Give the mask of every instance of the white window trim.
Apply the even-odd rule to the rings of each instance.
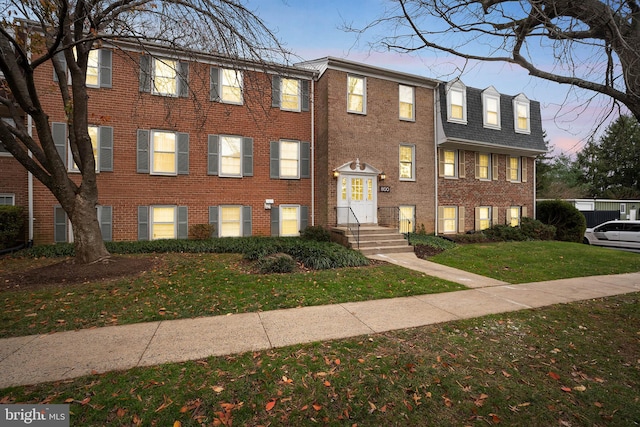
[[[507,225],[512,226],[511,223],[512,222],[514,217],[511,214],[512,209],[517,209],[518,214],[517,219],[518,224],[513,227],[522,225],[521,224],[522,214],[522,207],[520,206],[510,206],[508,209],[507,214],[508,216],[507,221]]]
[[[507,179],[509,182],[518,183],[522,182],[522,158],[518,156],[507,156],[507,159],[508,171],[514,170],[511,167],[511,159],[517,159],[517,168],[516,166],[517,173],[517,177],[515,180],[511,178],[511,174],[509,172],[507,175]]]
[[[170,97],[178,97],[180,89],[179,86],[179,72],[178,68],[179,60],[172,58],[160,58],[152,57],[151,66],[151,94],[156,95]],[[176,63],[174,69],[175,75],[175,92],[171,93],[163,92],[158,91],[156,85],[156,65],[157,61],[162,62],[168,61]]]
[[[302,110],[302,82],[300,79],[296,79],[283,77],[280,80],[280,108],[282,111],[301,112]],[[295,81],[297,82],[298,90],[297,98],[298,102],[297,103],[297,108],[293,109],[287,108],[284,107],[283,97],[286,95],[284,89],[286,80]]]
[[[619,208],[620,213],[622,214],[626,214],[626,203],[620,203]]]
[[[445,234],[454,234],[459,232],[458,227],[459,217],[459,213],[458,206],[452,205],[446,205],[441,207],[443,208],[442,212],[444,213],[445,209],[449,208],[453,208],[454,212],[454,216],[453,218],[449,218],[443,217],[442,219],[443,223],[442,227],[444,235]],[[454,229],[453,231],[449,231],[445,230],[444,223],[445,221],[449,221],[451,220],[455,221],[454,222]]]
[[[415,98],[416,92],[415,87],[399,84],[398,91],[399,101],[398,105],[399,109],[399,119],[403,121],[415,122]],[[411,93],[412,97],[411,104],[412,109],[410,118],[404,117],[401,114],[401,105],[402,101],[401,96],[401,89],[402,87],[411,89]]]
[[[300,179],[301,173],[301,142],[296,140],[279,140],[279,148],[278,152],[279,158],[278,158],[280,166],[279,169],[279,179],[290,179],[295,180]],[[286,176],[282,174],[282,160],[283,162],[282,153],[283,153],[282,146],[283,143],[293,143],[297,144],[297,171],[295,176],[290,176],[286,175]]]
[[[219,237],[243,237],[243,220],[244,222],[243,213],[243,205],[219,205],[218,208],[218,225],[217,223],[218,233]],[[239,216],[238,220],[239,230],[239,235],[222,235],[223,227],[223,217],[222,213],[224,208],[239,208]]]
[[[100,126],[94,125],[90,125],[87,127],[94,127],[97,129],[96,138],[97,138],[96,143],[96,152],[94,161],[95,163],[95,172],[98,173],[100,172],[100,163],[99,159],[100,155]],[[68,154],[67,167],[69,172],[74,173],[80,173],[79,169],[75,163],[73,158],[73,154],[70,147],[70,144],[67,144],[67,150]]]
[[[400,166],[399,169],[399,181],[407,181],[412,182],[416,181],[416,162],[415,158],[416,150],[415,144],[408,144],[404,143],[400,144],[398,153],[399,157],[398,162],[399,160],[399,167],[402,162],[400,157],[401,147],[409,147],[411,150],[411,178],[400,177]]]
[[[150,131],[149,140],[149,154],[150,158],[149,165],[149,170],[151,175],[172,176],[178,176],[178,133],[176,132],[157,129]],[[161,172],[155,171],[155,156],[154,135],[157,133],[166,133],[173,134],[175,143],[174,147],[174,172]]]
[[[485,128],[500,130],[501,128],[501,118],[500,99],[500,95],[492,86],[484,90],[482,94],[483,114],[483,124]],[[497,108],[496,115],[497,113],[497,124],[492,124],[488,122],[488,116],[489,112],[488,107],[488,100],[495,100]]]
[[[466,86],[459,80],[450,83],[446,86],[447,104],[447,121],[457,123],[463,124],[467,124],[467,101]],[[462,118],[456,118],[452,117],[451,112],[451,95],[453,92],[457,92],[461,93],[462,97]]]
[[[97,56],[97,82],[94,86],[94,84],[90,84],[85,81],[87,87],[94,88],[100,88],[101,74],[101,65],[102,65],[100,61],[100,49],[92,49],[89,53],[90,56],[94,51]],[[87,73],[89,69],[89,66],[87,66]],[[75,55],[75,50],[74,53]]]
[[[481,181],[491,181],[493,178],[492,174],[493,164],[492,154],[483,152],[479,152],[478,155],[478,162],[480,158],[480,156],[484,155],[488,156],[487,172],[487,176],[486,178],[478,177],[477,179]],[[478,164],[477,166],[479,171],[481,166]]]
[[[346,87],[347,94],[347,112],[350,113],[357,114],[366,115],[367,111],[367,81],[366,77],[352,74],[347,74],[347,89]],[[363,95],[362,93],[363,101],[363,110],[361,111],[353,110],[349,109],[349,94],[350,96],[349,87],[349,78],[354,78],[359,79],[363,81]]]
[[[178,231],[178,219],[177,217],[178,213],[178,209],[177,205],[151,205],[149,208],[149,240],[162,240],[166,238],[158,239],[153,238],[153,228],[155,223],[154,218],[154,212],[155,208],[173,208],[173,236],[165,239],[176,239]]]
[[[479,213],[477,218],[479,222],[476,226],[476,231],[481,231],[492,227],[493,210],[492,206],[478,206],[478,212],[485,208],[487,211],[487,218],[481,218]],[[481,221],[484,221],[482,220],[488,221],[488,226],[483,228],[481,225]]]
[[[452,149],[451,150],[447,149],[443,149],[443,155],[444,173],[443,175],[445,179],[457,179],[459,174],[459,154],[458,150]],[[446,172],[446,166],[447,164],[445,160],[446,158],[446,152],[453,152],[454,154],[454,161],[453,165],[454,171],[453,175],[447,175]]]
[[[279,220],[279,236],[284,237],[296,237],[300,235],[301,217],[300,219],[301,211],[301,205],[287,204],[278,206],[279,212],[278,216]],[[295,234],[283,234],[283,208],[296,208],[297,218],[297,230]]]
[[[531,134],[531,125],[530,106],[530,102],[528,98],[524,94],[520,94],[514,98],[513,103],[514,124],[514,128],[516,133],[527,134]],[[527,125],[526,129],[519,128],[518,123],[518,106],[525,106],[527,113]]]
[[[9,206],[15,206],[15,194],[13,193],[0,193],[0,198],[8,198],[12,201],[11,202],[10,204],[0,204],[0,205]]]
[[[219,94],[219,102],[228,104],[237,105],[244,105],[244,76],[241,70],[232,69],[226,68],[219,68],[218,86]],[[224,86],[224,77],[225,71],[230,71],[235,73],[237,77],[238,82],[240,91],[240,101],[227,100],[223,98],[225,84]],[[230,85],[225,85],[228,87],[237,87]]]
[[[220,135],[218,142],[218,172],[219,170],[218,177],[239,178],[243,178],[243,154],[244,156],[243,147],[243,137],[236,135]],[[224,173],[222,165],[223,158],[222,151],[223,138],[233,138],[239,140],[240,156],[240,169],[238,174],[232,174]]]

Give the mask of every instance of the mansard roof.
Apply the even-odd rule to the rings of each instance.
[[[466,87],[466,114],[467,120],[466,124],[447,121],[447,96],[446,92],[447,84],[441,84],[437,90],[439,106],[437,115],[438,135],[438,144],[454,144],[472,146],[482,146],[488,149],[507,152],[529,152],[533,154],[539,154],[547,151],[543,133],[541,117],[540,103],[529,99],[530,111],[530,133],[519,133],[515,131],[514,107],[513,102],[515,98],[519,99],[524,95],[520,94],[515,96],[500,94],[500,129],[488,128],[484,126],[482,94],[485,90],[470,87]]]

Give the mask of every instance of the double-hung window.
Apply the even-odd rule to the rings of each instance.
[[[465,178],[465,171],[464,150],[445,149],[441,148],[438,151],[438,176],[446,178]]]
[[[310,82],[307,80],[302,80],[290,77],[272,76],[272,107],[277,107],[284,111],[290,111],[294,112],[309,111],[310,98],[309,91]]]
[[[448,84],[446,88],[447,104],[447,117],[448,121],[466,124],[467,122],[466,87],[460,80],[456,80],[453,82]]]
[[[410,86],[399,85],[399,118],[402,120],[411,121],[415,121],[415,88]]]
[[[15,194],[10,194],[2,193],[4,194],[0,194],[0,205],[7,205],[11,206],[15,205]]]
[[[91,140],[96,172],[102,172],[113,171],[113,128],[109,126],[101,126],[89,125],[88,132]],[[73,158],[69,145],[67,133],[67,123],[54,122],[52,125],[52,137],[57,150],[60,157],[67,166],[68,170],[74,172],[79,172],[79,169]]]
[[[223,205],[219,206],[209,206],[209,224],[213,226],[215,235],[219,237],[239,237],[252,235],[252,206],[230,205]]]
[[[163,95],[177,95],[177,89],[178,83],[177,74],[177,61],[166,59],[154,59],[153,64],[153,93]]]
[[[349,75],[347,78],[347,111],[353,113],[366,114],[366,81],[364,77]]]
[[[296,79],[282,78],[281,81],[281,100],[280,107],[282,110],[293,111],[301,111],[301,94],[300,81]]]
[[[164,174],[173,175],[177,174],[177,146],[176,135],[174,132],[156,131],[152,131],[151,138],[151,147],[150,151],[151,155],[151,173],[156,174]]]
[[[520,157],[507,156],[507,171],[506,169],[507,176],[507,180],[511,182],[521,182],[521,166]]]
[[[530,129],[530,101],[525,95],[521,94],[514,98],[513,104],[514,114],[514,122],[515,132],[520,133],[529,134],[531,130]]]
[[[180,175],[189,173],[189,135],[186,133],[180,133],[162,130],[138,130],[137,139],[137,173],[148,173],[156,175]]]
[[[275,141],[270,143],[270,177],[278,179],[289,179],[310,178],[310,146],[309,142],[296,141],[290,140]]]
[[[498,130],[501,128],[500,105],[500,95],[492,86],[482,92],[483,116],[483,121],[484,127]]]
[[[210,72],[210,100],[226,103],[241,105],[243,104],[243,73],[239,70],[223,68],[211,67]]]
[[[240,71],[229,69],[223,69],[221,72],[221,81],[220,85],[222,89],[221,92],[221,101],[237,104],[243,104],[242,86],[243,84],[242,74]]]
[[[188,63],[175,59],[151,57],[143,54],[140,58],[140,73],[139,90],[142,92],[148,92],[153,94],[167,96],[188,97],[188,76],[189,72]]]
[[[507,209],[507,222],[510,226],[515,227],[519,226],[520,224],[522,210],[520,206],[512,206]]]
[[[112,51],[108,49],[94,49],[89,52],[88,57],[86,76],[85,82],[87,87],[96,88],[112,88]],[[53,61],[57,62],[63,69],[67,71],[67,81],[71,85],[71,76],[68,70],[67,63],[63,52],[59,52],[54,55]],[[57,82],[58,78],[54,68],[53,76],[53,80]],[[77,57],[75,47],[72,54]]]
[[[460,222],[460,214],[462,214],[462,208],[455,206],[440,206],[438,209],[438,232],[447,234],[454,233],[458,232],[458,226]]]
[[[307,228],[308,222],[308,206],[284,204],[277,207],[273,207],[271,210],[271,236],[299,236],[301,231]]]
[[[399,177],[401,181],[415,181],[415,145],[401,144],[399,150],[399,161],[400,177]]]
[[[475,171],[476,179],[483,180],[491,180],[492,178],[492,171],[494,175],[495,173],[492,169],[492,155],[487,153],[476,153],[476,167]],[[498,178],[494,176],[493,178],[496,179]]]
[[[476,208],[475,217],[476,215],[475,222],[476,222],[475,227],[476,231],[479,231],[487,229],[491,227],[492,209],[491,207],[484,206]]]
[[[223,177],[234,177],[253,176],[253,139],[246,137],[226,135],[208,135],[208,174]]]
[[[242,206],[220,206],[219,219],[219,228],[220,226],[219,235],[221,237],[238,237],[242,235]]]
[[[138,206],[138,240],[177,239],[186,239],[188,236],[188,207],[184,206],[164,205],[154,205],[150,206]]]

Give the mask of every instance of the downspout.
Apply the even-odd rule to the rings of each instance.
[[[311,112],[311,225],[315,227],[315,101],[315,75],[311,80],[310,106]]]
[[[33,183],[33,174],[28,170],[28,245],[31,246],[33,245],[34,233],[34,218]],[[33,138],[33,120],[31,115],[27,115],[27,122],[28,134],[30,138]],[[31,61],[31,49],[29,49],[28,56],[29,61]],[[33,154],[29,149],[28,153],[29,157],[33,158]],[[29,44],[31,40],[29,37]]]
[[[438,120],[439,90],[438,90],[440,83],[434,89],[434,109],[433,107],[434,115],[434,166],[435,198],[434,196],[435,204],[434,208],[435,216],[434,233],[437,237],[438,233],[438,225],[439,221],[438,214],[438,176],[439,178],[438,170],[439,166],[438,161],[438,145],[437,136]]]
[[[33,194],[33,175],[29,170],[28,175],[28,241],[29,245],[33,245],[34,231],[34,217]],[[33,123],[32,118],[29,114],[27,118],[28,122],[28,133],[31,138],[33,137]],[[34,157],[31,151],[28,152],[29,157]]]
[[[533,204],[532,209],[533,207],[533,213],[529,215],[531,218],[536,219],[537,203],[537,193],[536,189],[537,185],[537,170],[536,166],[537,166],[536,158],[534,156],[533,169]]]

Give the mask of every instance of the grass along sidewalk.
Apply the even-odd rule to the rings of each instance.
[[[0,403],[70,403],[71,425],[172,425],[177,426],[224,425],[359,425],[419,426],[482,425],[634,425],[640,422],[640,359],[640,293],[496,315],[344,340],[294,346],[273,350],[109,373],[60,382],[0,390]]]
[[[238,254],[180,253],[129,255],[129,256],[158,258],[157,266],[138,277],[33,290],[0,292],[0,338],[112,325],[257,311],[387,298],[462,290],[464,286],[389,264],[375,264],[371,266],[330,270],[310,270],[288,274],[256,274],[251,271],[253,264]],[[461,245],[428,259],[447,265],[515,284],[556,279],[640,271],[640,254],[619,251],[573,243],[530,241],[518,242]],[[58,262],[61,258],[2,258],[0,262],[0,275]]]
[[[554,241],[528,241],[524,242],[505,242],[458,245],[428,259],[431,261],[513,284],[535,282],[568,278],[627,273],[640,271],[640,254],[582,244]]]
[[[252,264],[237,254],[155,254],[135,256],[157,257],[159,261],[156,268],[135,278],[22,291],[0,292],[0,338],[111,325],[249,312],[387,298],[462,290],[464,286],[389,264],[376,264],[364,267],[306,271],[288,274],[256,274],[250,271]],[[10,259],[3,259],[0,264],[7,271],[16,271]],[[50,259],[32,260],[34,264],[50,262]],[[23,259],[18,259],[19,267],[26,268]]]

